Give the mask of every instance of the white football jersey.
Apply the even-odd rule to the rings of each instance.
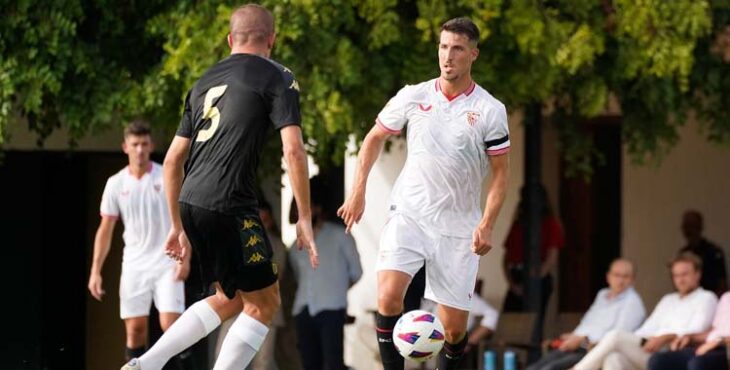
[[[420,84],[404,86],[388,103],[378,115],[377,125],[390,133],[397,134],[407,125],[407,159],[391,193],[390,211],[403,212],[438,234],[470,238],[481,217],[480,199],[483,181],[488,172],[489,166],[487,155],[498,155],[507,153],[510,146],[507,117],[504,105],[485,90],[474,83],[463,93],[454,97],[448,97],[441,91],[438,78]]]
[[[125,246],[123,252],[123,270],[147,271],[166,268],[175,262],[164,254],[164,245],[171,226],[164,190],[162,168],[159,164],[152,162],[150,170],[139,179],[132,175],[127,166],[108,179],[101,201],[100,212],[102,217],[109,217],[120,218],[124,224],[123,238]]]

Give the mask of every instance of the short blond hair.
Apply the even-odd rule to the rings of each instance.
[[[702,271],[702,260],[695,254],[691,252],[684,252],[679,254],[673,258],[667,266],[671,269],[675,264],[683,262],[692,264],[696,272],[697,271]]]

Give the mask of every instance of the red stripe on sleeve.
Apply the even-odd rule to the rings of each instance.
[[[391,129],[386,126],[378,119],[376,119],[376,123],[379,128],[390,134],[394,135],[398,135],[402,132],[399,130],[395,130]]]
[[[490,150],[487,150],[486,153],[491,156],[498,155],[500,155],[508,153],[510,151],[510,147],[509,146],[501,149]]]

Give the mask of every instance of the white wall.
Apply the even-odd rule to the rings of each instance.
[[[101,131],[90,133],[77,141],[78,146],[73,150],[82,151],[101,151],[122,152],[121,145],[123,138],[123,127],[112,127]],[[4,145],[4,150],[38,150],[37,141],[37,134],[28,130],[27,124],[24,119],[9,124],[8,131],[10,138]],[[44,142],[43,150],[69,150],[68,130],[63,128],[54,131]],[[164,152],[174,136],[175,128],[165,129],[159,129],[155,128],[152,131],[153,140],[156,146],[156,152]]]
[[[661,296],[672,289],[666,264],[685,243],[680,230],[681,215],[686,209],[693,208],[704,214],[706,237],[724,247],[726,259],[730,254],[730,148],[717,146],[708,142],[698,131],[698,125],[692,121],[680,130],[680,141],[658,166],[649,165],[641,167],[631,164],[628,154],[624,155],[622,220],[623,224],[622,254],[636,262],[639,269],[637,288],[643,297],[648,309],[652,309]]]

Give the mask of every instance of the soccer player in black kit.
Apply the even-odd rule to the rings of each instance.
[[[170,358],[210,333],[224,320],[238,315],[226,336],[215,364],[214,370],[244,369],[263,342],[274,314],[280,303],[276,266],[271,262],[272,250],[258,215],[255,191],[255,172],[265,138],[272,127],[279,130],[288,171],[299,212],[299,219],[296,226],[298,247],[309,249],[311,267],[316,268],[318,260],[312,231],[307,161],[301,136],[298,85],[291,72],[284,67],[268,59],[275,40],[273,16],[269,11],[259,5],[249,4],[236,9],[231,17],[228,41],[232,55],[210,68],[195,84],[187,95],[182,121],[164,160],[164,184],[173,225],[165,248],[169,256],[180,261],[193,248],[200,258],[203,280],[215,284],[216,294],[191,306],[145,354],[125,365],[122,370],[159,370]]]

